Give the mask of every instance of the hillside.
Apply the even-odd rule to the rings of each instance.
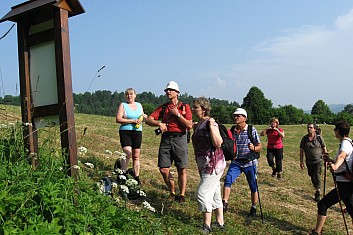
[[[299,143],[301,138],[306,132],[306,125],[293,125],[289,126],[281,126],[285,131],[283,173],[284,178],[280,180],[271,177],[271,171],[267,164],[265,146],[263,149],[260,160],[258,180],[264,223],[261,223],[260,209],[256,219],[250,220],[246,216],[250,207],[250,195],[244,174],[233,186],[229,203],[229,212],[225,213],[226,230],[223,234],[306,234],[315,225],[316,215],[316,204],[313,200],[314,191],[306,170],[301,170],[299,166]],[[147,200],[156,210],[157,220],[149,218],[152,223],[162,223],[161,232],[157,230],[155,234],[196,234],[202,221],[201,213],[197,211],[197,204],[195,198],[195,193],[199,180],[193,155],[192,145],[189,143],[189,161],[186,203],[182,205],[168,201],[166,188],[157,167],[157,155],[160,137],[154,134],[154,128],[144,125],[141,164],[141,177],[142,185],[147,195]],[[115,160],[119,158],[113,151],[121,151],[116,123],[114,118],[101,116],[82,114],[75,114],[77,141],[78,147],[83,146],[88,150],[86,154],[79,156],[82,170],[81,174],[87,174],[93,181],[97,181],[103,176],[111,174]],[[342,217],[337,204],[333,209],[329,210],[328,217],[325,227],[325,234],[345,234]],[[21,115],[18,107],[8,106],[2,106],[0,118],[1,123],[19,121]],[[333,125],[322,125],[323,135],[327,144],[329,153],[333,156],[337,149],[337,142],[333,134]],[[46,133],[59,134],[53,130],[43,130],[39,133],[40,145],[44,145]],[[129,201],[128,207],[135,210],[140,208],[140,201]],[[333,187],[332,178],[328,172],[327,178],[326,193]],[[84,162],[92,162],[97,168],[89,169],[84,166]],[[266,126],[255,126],[259,131]],[[262,138],[263,145],[266,146],[266,139]],[[55,144],[59,144],[57,135]],[[109,154],[106,150],[110,150],[113,154]],[[172,168],[175,175],[175,168]]]

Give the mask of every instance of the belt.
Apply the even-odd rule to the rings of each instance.
[[[163,136],[171,138],[176,137],[181,137],[186,134],[184,133],[186,132],[166,132],[162,134],[164,135]]]

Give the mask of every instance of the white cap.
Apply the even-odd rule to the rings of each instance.
[[[176,92],[181,92],[179,91],[179,87],[177,83],[173,81],[170,81],[167,85],[164,91],[166,91],[168,89],[172,89],[178,91]]]
[[[245,110],[242,108],[237,108],[233,114],[234,115],[242,115],[246,117],[247,119],[247,114],[246,110]]]

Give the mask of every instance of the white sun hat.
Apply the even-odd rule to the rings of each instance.
[[[170,81],[167,85],[164,91],[166,91],[168,89],[172,89],[178,91],[176,92],[180,92],[179,87],[177,83],[173,81]]]
[[[246,117],[247,119],[247,113],[245,109],[241,108],[237,108],[233,114],[234,115],[242,115]]]

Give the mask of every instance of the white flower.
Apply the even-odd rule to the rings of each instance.
[[[63,167],[59,167],[59,170],[62,171],[63,169]]]
[[[9,122],[8,125],[9,128],[15,127],[15,124],[11,122]]]
[[[142,197],[146,197],[146,193],[142,190],[138,190],[139,195]]]
[[[117,174],[123,174],[124,172],[119,168],[116,169]]]
[[[24,123],[24,126],[32,126],[32,123]]]
[[[113,182],[112,185],[113,188],[117,188],[118,186],[119,185],[115,182]]]
[[[101,182],[97,182],[97,185],[99,189],[100,193],[104,193],[104,186]]]
[[[143,204],[143,207],[153,212],[155,212],[155,208],[154,208],[146,201],[145,201],[141,204]]]
[[[3,129],[7,128],[7,125],[3,124],[0,124],[0,128]]]
[[[129,194],[129,188],[125,185],[120,185],[120,189],[127,194]]]
[[[124,175],[118,175],[118,178],[121,180],[126,180],[126,176]]]
[[[78,169],[79,171],[80,167],[78,165],[74,165],[73,167],[74,169]]]
[[[93,169],[94,168],[94,164],[87,162],[86,161],[85,165]]]
[[[126,181],[126,185],[129,186],[134,186],[138,185],[138,182],[134,179],[129,179]]]
[[[112,155],[112,151],[108,150],[105,150],[105,153],[111,155]]]
[[[82,154],[86,154],[87,153],[87,149],[84,147],[82,146],[78,148],[79,152]]]

